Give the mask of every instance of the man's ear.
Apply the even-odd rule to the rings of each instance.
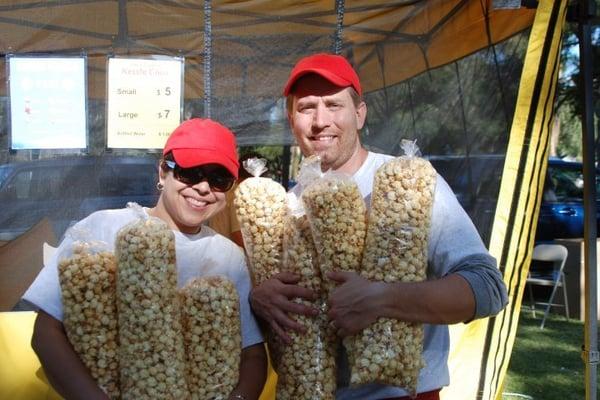
[[[357,127],[359,131],[364,125],[366,119],[367,111],[367,106],[365,102],[361,100],[361,102],[357,107],[356,109]]]

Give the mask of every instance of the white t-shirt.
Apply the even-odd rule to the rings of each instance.
[[[452,273],[458,273],[467,280],[473,291],[476,302],[476,319],[498,313],[507,302],[506,289],[494,259],[489,254],[471,220],[444,179],[438,174],[436,182],[428,243],[428,260],[427,275],[428,279],[436,279]],[[441,388],[449,384],[449,373],[447,363],[449,348],[449,335],[447,326],[424,324],[424,345],[423,356],[426,366],[420,371],[417,392],[421,393]],[[377,384],[369,384],[356,387],[348,387],[350,373],[347,358],[343,350],[338,358],[338,390],[335,398],[342,400],[368,400],[405,396],[409,394],[402,388]],[[369,152],[367,158],[361,167],[352,177],[357,184],[366,203],[369,208],[375,173],[380,166],[395,157],[378,153]],[[295,196],[299,196],[303,188],[298,184],[291,191]]]
[[[243,253],[239,247],[207,226],[203,226],[198,234],[185,234],[175,230],[176,259],[178,278],[178,287],[182,287],[190,278],[215,275],[225,276],[235,284],[240,298],[240,311],[243,348],[264,341],[257,323],[250,309],[248,297],[251,284]],[[58,320],[63,320],[63,310],[57,266],[62,254],[67,254],[74,240],[67,235],[48,264],[42,269],[23,297]],[[114,210],[104,210],[96,212],[75,224],[73,228],[89,233],[91,239],[107,243],[109,251],[114,251],[117,232],[124,226],[139,217],[138,211],[132,208]]]

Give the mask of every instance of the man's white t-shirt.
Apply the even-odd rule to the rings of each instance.
[[[470,285],[476,300],[476,310],[475,319],[498,313],[507,302],[505,286],[494,259],[489,254],[472,222],[443,178],[438,174],[436,182],[428,243],[428,260],[427,275],[428,279],[436,279],[452,273],[457,273],[464,277]],[[449,384],[449,372],[447,363],[449,348],[449,334],[447,325],[435,325],[425,324],[423,357],[426,366],[420,371],[417,390],[418,393],[439,389]],[[350,373],[346,354],[343,350],[338,358],[338,389],[335,399],[344,400],[370,400],[405,396],[410,395],[404,389],[375,383],[349,388],[349,377]],[[352,178],[357,184],[368,208],[369,206],[375,173],[380,166],[395,157],[378,153],[369,152],[366,160]],[[303,188],[297,184],[291,191],[290,195],[300,197]]]

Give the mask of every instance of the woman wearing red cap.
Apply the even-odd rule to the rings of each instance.
[[[165,222],[175,235],[178,287],[183,286],[190,278],[212,275],[224,275],[236,285],[240,300],[242,347],[238,385],[230,395],[229,399],[258,399],[266,378],[266,359],[262,336],[247,301],[251,284],[243,253],[236,245],[202,224],[225,206],[226,192],[230,190],[237,178],[239,166],[234,135],[225,127],[211,120],[193,119],[184,122],[171,134],[165,145],[160,163],[157,187],[160,192],[159,200],[153,208],[144,208],[142,212],[149,217],[155,217]],[[42,364],[52,386],[66,399],[105,399],[109,398],[93,379],[69,343],[62,324],[63,314],[57,267],[61,250],[70,248],[74,241],[67,235],[52,260],[45,266],[23,297],[40,308],[35,324],[32,345]],[[89,231],[93,239],[114,246],[117,233],[122,227],[139,218],[139,207],[128,207],[123,209],[98,211],[77,223],[73,229]]]

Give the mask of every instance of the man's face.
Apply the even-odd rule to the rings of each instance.
[[[314,74],[310,74],[299,79],[294,86],[292,107],[288,117],[290,125],[304,156],[320,155],[323,169],[344,170],[357,157],[361,148],[358,131],[362,128],[366,115],[366,105],[362,102],[356,107],[352,98],[350,88],[341,88]]]

